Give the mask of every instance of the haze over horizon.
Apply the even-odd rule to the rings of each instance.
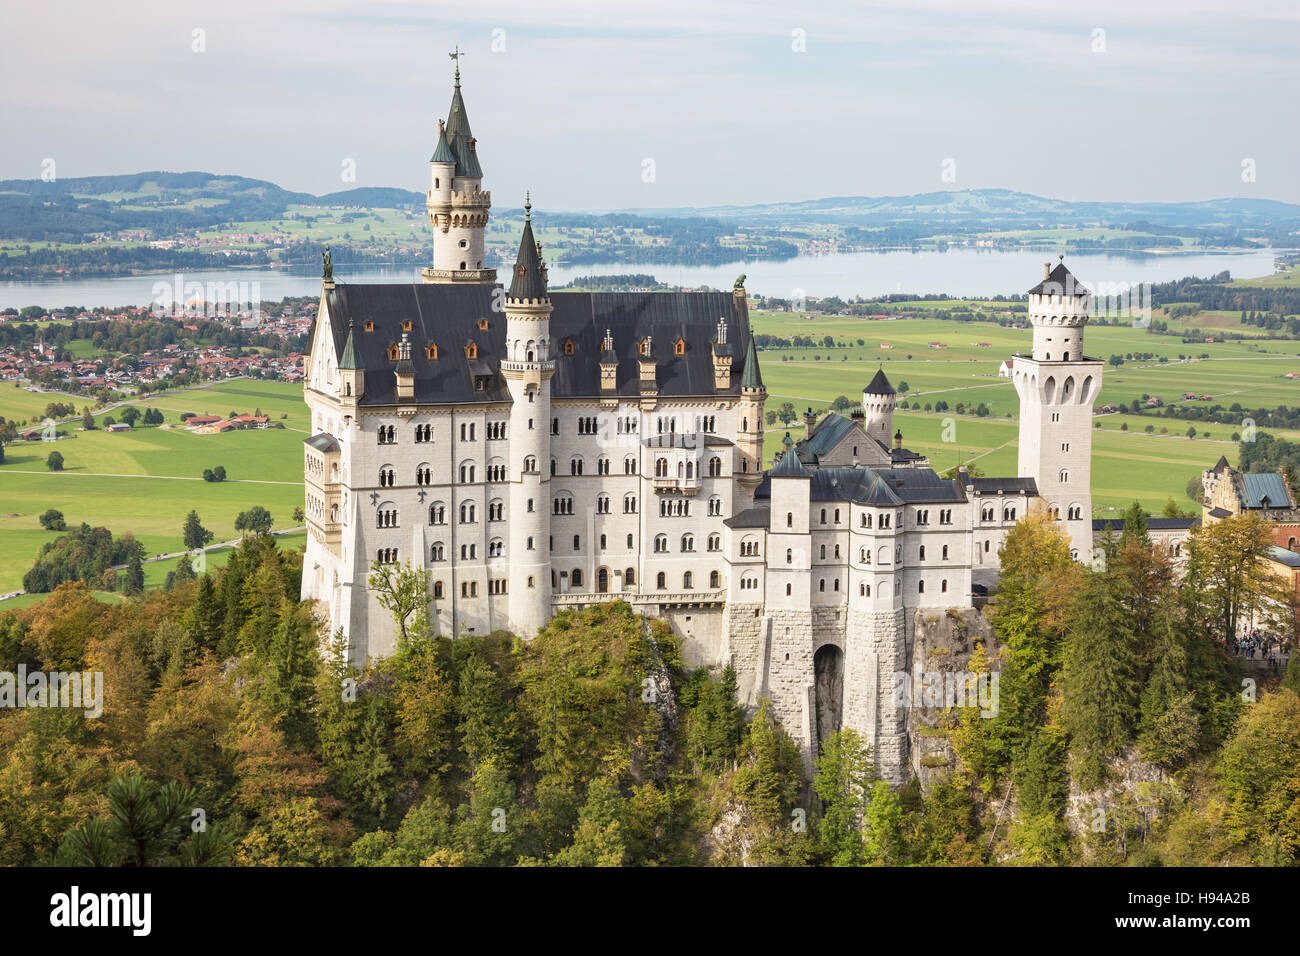
[[[3,60],[3,99],[9,147],[0,159],[0,178],[38,178],[50,158],[61,178],[161,169],[237,174],[316,194],[367,186],[424,189],[438,118],[446,115],[453,80],[448,51],[459,44],[467,109],[496,211],[519,204],[528,188],[538,209],[606,209],[765,204],[847,196],[901,196],[951,189],[999,188],[1070,201],[1182,202],[1237,197],[1300,202],[1300,128],[1281,119],[1300,72],[1292,53],[1300,39],[1300,8],[1279,0],[1243,3],[1227,14],[1205,0],[1151,2],[1133,9],[1119,0],[1101,0],[1083,12],[1063,3],[885,0],[865,9],[837,1],[812,12],[776,3],[723,1],[704,10],[684,1],[610,7],[594,25],[589,5],[569,0],[539,6],[512,0],[475,8],[414,1],[259,4],[234,0],[217,10],[192,1],[134,3],[134,13],[67,0],[10,9],[10,36],[26,36]]]

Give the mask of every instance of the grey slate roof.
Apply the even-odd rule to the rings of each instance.
[[[456,161],[454,175],[459,176],[481,178],[483,174],[477,158],[475,144],[470,128],[457,74],[452,100],[446,127],[446,135]]]
[[[1300,554],[1281,547],[1276,545],[1272,545],[1267,553],[1267,557],[1276,562],[1287,566],[1291,568],[1300,569]]]
[[[304,440],[304,443],[318,450],[326,453],[339,451],[340,447],[336,439],[331,435],[327,433],[320,433]]]
[[[1171,530],[1184,530],[1202,526],[1200,517],[1191,517],[1168,518],[1160,517],[1147,517],[1145,521],[1148,531]],[[1094,519],[1092,523],[1094,532],[1111,531],[1118,533],[1122,532],[1126,521],[1120,517],[1115,519]]]
[[[1029,290],[1029,294],[1042,294],[1081,295],[1087,294],[1087,288],[1074,277],[1061,261],[1057,266],[1053,268],[1045,279]]]
[[[864,387],[863,392],[869,394],[878,394],[883,395],[898,394],[884,373],[883,368],[879,368],[875,375],[866,387]]]
[[[769,477],[794,478],[807,479],[812,477],[813,472],[803,466],[795,449],[788,431],[784,439],[784,450],[779,460],[768,472]]]
[[[959,482],[943,478],[931,469],[921,468],[877,469],[862,467],[816,469],[811,472],[810,501],[819,502],[843,501],[885,507],[913,504],[963,503],[967,500]],[[776,473],[773,468],[755,490],[755,499],[770,499],[770,477]]]
[[[1038,492],[1035,479],[1031,477],[1024,477],[990,478],[971,478],[973,489],[975,495],[1003,495],[1007,494],[1037,496]]]
[[[1263,500],[1267,497],[1269,507],[1275,509],[1285,509],[1290,507],[1289,493],[1283,476],[1276,472],[1248,473],[1239,475],[1242,501],[1246,508],[1264,508]]]
[[[831,411],[815,428],[812,436],[796,443],[798,454],[805,461],[817,458],[830,452],[853,428],[855,423],[851,420]]]
[[[742,511],[724,520],[723,524],[730,528],[753,528],[768,527],[770,523],[770,508],[753,507]]]
[[[741,378],[741,387],[749,389],[763,389],[763,384],[754,340],[746,328],[745,332],[748,340],[745,360],[742,365],[744,371]]]
[[[547,281],[532,229],[530,217],[526,217],[509,292],[510,298],[521,300],[528,299],[539,300],[547,297]]]
[[[356,320],[354,354],[363,373],[361,406],[396,404],[394,364],[388,357],[388,348],[400,340],[403,320],[409,321],[416,404],[459,404],[509,401],[509,394],[497,372],[505,347],[505,317],[493,309],[494,284],[355,284],[338,282],[324,293],[333,331],[335,356],[342,356],[350,320]],[[715,391],[711,351],[718,315],[727,316],[730,337],[741,336],[739,345],[750,346],[750,330],[732,294],[727,293],[609,293],[553,292],[550,331],[556,370],[551,382],[552,397],[600,397],[600,362],[605,329],[612,330],[617,360],[617,395],[639,396],[638,343],[651,336],[659,394],[666,398],[722,394],[737,395],[749,362],[733,363],[729,390]],[[486,390],[476,391],[464,347],[471,339],[478,344],[479,358],[494,373]],[[686,340],[685,355],[673,355],[672,343],[679,334]],[[575,355],[566,357],[559,346],[568,338],[574,341]],[[437,344],[438,360],[427,358],[427,345]],[[487,330],[477,329],[481,318],[489,320]],[[374,331],[364,331],[366,321],[374,322]]]
[[[443,125],[440,122],[438,141],[434,153],[429,162],[455,163],[455,157],[448,143]]]

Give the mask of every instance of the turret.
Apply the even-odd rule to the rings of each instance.
[[[716,338],[713,344],[712,351],[715,391],[725,391],[731,388],[731,373],[732,355],[731,348],[727,341],[727,326],[725,317],[720,317],[718,322]]]
[[[1038,361],[1075,361],[1083,359],[1083,329],[1088,319],[1090,308],[1090,294],[1088,289],[1077,281],[1061,261],[1053,270],[1050,262],[1044,264],[1044,280],[1028,292],[1028,315],[1034,329],[1032,357]]]
[[[430,164],[430,186],[426,201],[429,219],[434,235],[434,266],[422,270],[423,281],[433,283],[495,283],[497,270],[484,266],[485,247],[484,233],[490,214],[490,193],[481,189],[483,174],[477,152],[477,142],[471,131],[461,90],[458,60],[461,53],[457,51],[450,55],[457,61],[452,101],[445,126],[440,122],[438,139]]]
[[[546,269],[531,227],[531,202],[526,200],[524,227],[505,303],[507,353],[500,365],[512,402],[509,424],[510,461],[509,542],[508,557],[512,571],[508,605],[512,631],[531,638],[549,617],[551,598],[550,555],[550,381],[556,366],[550,356],[549,319],[553,310],[547,286]]]
[[[364,372],[357,358],[355,340],[355,323],[350,318],[348,333],[342,356],[339,362],[340,388],[340,398],[344,404],[354,406],[364,394]]]
[[[881,367],[867,386],[863,389],[862,404],[864,415],[864,426],[869,436],[875,438],[883,445],[888,443],[893,426],[893,414],[897,405],[897,393],[885,375]]]

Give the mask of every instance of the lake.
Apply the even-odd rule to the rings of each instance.
[[[752,294],[786,298],[805,296],[871,297],[891,293],[944,293],[955,296],[987,297],[1024,292],[1043,277],[1043,262],[1057,258],[1040,251],[1008,251],[959,249],[942,252],[884,251],[805,256],[783,261],[744,261],[712,266],[654,265],[627,263],[552,266],[549,271],[552,287],[579,276],[636,273],[653,275],[662,281],[689,287],[705,285],[728,290],[741,273],[747,274],[746,289]],[[1208,276],[1228,269],[1236,279],[1272,275],[1275,250],[1262,251],[1159,254],[1077,254],[1066,257],[1071,271],[1086,284],[1164,282],[1191,275]],[[171,273],[111,278],[0,282],[0,308],[38,305],[43,307],[145,305],[155,300],[159,283],[171,290],[177,278]],[[219,284],[244,283],[252,297],[275,301],[287,296],[317,295],[321,289],[317,269],[232,269],[184,273],[181,283]],[[419,282],[419,268],[335,266],[335,280],[342,282]]]

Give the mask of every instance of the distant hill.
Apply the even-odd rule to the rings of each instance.
[[[631,208],[618,211],[638,215],[720,218],[743,224],[829,222],[850,225],[873,225],[911,221],[976,221],[984,225],[1041,226],[1121,225],[1144,222],[1160,226],[1238,227],[1300,220],[1300,205],[1264,199],[1230,198],[1203,201],[1162,203],[1072,202],[1001,189],[971,189],[934,192],[897,197],[836,197],[785,203],[671,208]]]
[[[1067,202],[998,188],[944,191],[893,197],[834,197],[786,203],[668,208],[636,208],[598,215],[550,210],[547,225],[643,228],[674,237],[674,248],[695,241],[701,231],[723,237],[740,225],[753,234],[746,256],[795,255],[790,239],[814,235],[819,227],[832,226],[850,246],[901,246],[929,236],[1045,228],[1101,227],[1126,231],[1134,236],[1118,244],[1151,245],[1150,234],[1177,244],[1233,246],[1293,245],[1300,226],[1300,205],[1262,199],[1230,198],[1195,202],[1155,203]],[[289,206],[302,204],[401,209],[423,206],[424,194],[399,188],[363,187],[317,195],[288,191],[268,181],[196,171],[180,172],[149,171],[136,174],[65,179],[0,181],[0,240],[79,242],[95,233],[147,228],[157,237],[221,225],[281,218]],[[645,259],[645,249],[635,248],[628,261]]]

